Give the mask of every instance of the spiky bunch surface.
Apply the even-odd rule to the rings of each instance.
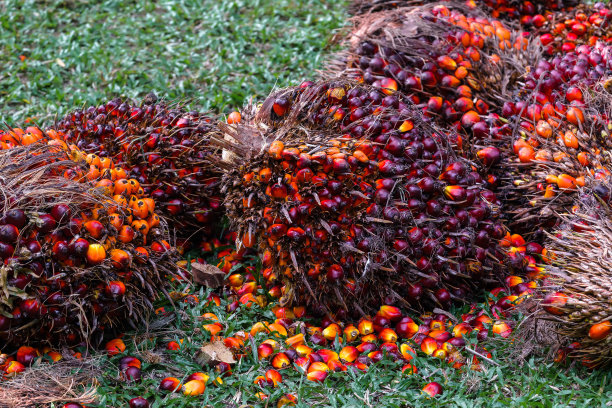
[[[552,282],[559,287],[548,293],[541,303],[543,309],[553,321],[557,322],[557,328],[571,346],[560,351],[573,357],[579,357],[586,366],[612,365],[612,269],[608,253],[612,244],[612,210],[609,206],[611,186],[603,183],[594,190],[583,195],[573,214],[565,216],[562,228],[551,235],[547,245],[554,255],[554,262],[550,270]]]
[[[237,154],[235,163],[225,179],[224,189],[229,218],[233,221],[242,245],[259,249],[264,265],[264,277],[270,285],[283,284],[284,302],[310,305],[316,309],[362,311],[377,308],[385,301],[418,307],[429,303],[447,307],[453,298],[463,300],[478,286],[495,276],[498,258],[497,241],[506,234],[499,220],[499,202],[470,162],[455,156],[453,148],[456,138],[439,132],[419,119],[406,102],[390,91],[385,92],[344,81],[330,81],[283,90],[266,100],[255,116],[236,127],[224,127],[225,135],[216,136],[220,144]]]
[[[4,345],[16,345],[45,343],[52,345],[87,343],[93,345],[101,341],[104,334],[140,322],[152,308],[152,303],[167,282],[166,276],[176,273],[176,255],[168,243],[167,226],[155,213],[155,202],[146,196],[135,179],[126,180],[109,159],[103,163],[87,161],[92,158],[77,150],[68,151],[66,145],[58,140],[8,148],[0,151],[0,170],[3,201],[0,231],[0,255],[4,261],[0,274],[0,342]],[[34,129],[25,134],[19,131],[1,134],[4,144],[10,138],[19,145],[31,137],[42,138],[41,132]]]
[[[157,201],[161,215],[170,220],[179,238],[185,239],[199,233],[208,237],[213,236],[213,230],[221,223],[220,196],[217,188],[220,174],[208,165],[207,157],[215,153],[209,148],[206,135],[211,128],[211,117],[200,112],[188,111],[180,106],[169,105],[158,101],[154,95],[149,95],[140,105],[126,100],[114,99],[102,105],[72,112],[58,122],[52,127],[66,143],[75,145],[83,151],[112,159],[116,165],[124,168],[130,178],[138,180],[146,193]]]

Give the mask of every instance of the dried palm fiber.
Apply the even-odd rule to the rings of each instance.
[[[400,95],[340,79],[315,83],[307,82],[298,87],[281,90],[273,94],[256,111],[252,107],[243,112],[243,120],[238,126],[220,125],[221,133],[211,136],[213,142],[232,153],[232,160],[218,163],[226,171],[222,190],[226,197],[227,214],[239,236],[239,245],[257,248],[264,264],[263,276],[269,286],[282,285],[281,304],[302,304],[321,311],[342,310],[357,314],[375,309],[383,303],[400,303],[417,308],[427,303],[448,307],[452,299],[462,301],[499,274],[497,241],[506,234],[499,220],[499,202],[470,162],[455,155],[456,135],[440,132],[421,118]]]
[[[112,158],[116,165],[123,167],[131,178],[137,179],[147,194],[156,200],[161,214],[168,219],[180,240],[195,239],[197,235],[207,238],[215,236],[222,221],[223,214],[220,204],[221,200],[218,189],[219,174],[206,165],[208,156],[217,154],[208,144],[206,136],[211,127],[211,116],[200,112],[190,111],[179,104],[167,104],[150,94],[140,104],[127,100],[115,99],[95,107],[90,107],[72,112],[56,122],[52,129],[67,143],[74,144],[86,153]]]
[[[592,181],[609,178],[611,140],[609,135],[611,127],[610,118],[611,107],[610,80],[612,73],[612,47],[599,42],[593,46],[580,46],[576,50],[539,63],[531,69],[524,86],[515,97],[503,106],[502,115],[509,123],[496,127],[496,132],[504,134],[508,143],[506,148],[513,187],[504,195],[510,228],[524,232],[532,231],[541,226],[549,229],[558,222],[557,213],[567,211],[572,205],[577,187],[587,185]]]
[[[557,359],[562,361],[567,356],[580,359],[583,364],[590,367],[599,366],[609,366],[612,362],[612,272],[610,265],[609,248],[612,243],[612,210],[610,204],[612,186],[608,181],[595,186],[592,190],[584,189],[572,212],[562,216],[563,223],[555,232],[549,235],[547,246],[551,253],[552,264],[546,270],[550,276],[539,304],[531,319],[551,322],[542,329],[552,331],[560,336],[562,346],[567,346],[560,349]]]
[[[155,202],[145,195],[134,179],[127,181],[111,161],[87,163],[88,157],[76,149],[70,151],[59,139],[0,150],[0,189],[2,200],[0,235],[0,255],[4,261],[0,274],[0,348],[27,343],[56,345],[85,343],[93,346],[100,342],[104,334],[128,327],[136,328],[152,308],[152,304],[167,283],[167,275],[179,274],[176,267],[177,254],[168,244],[167,223],[155,214]],[[3,145],[31,142],[32,134],[15,131],[0,134]]]
[[[28,369],[16,377],[3,381],[0,390],[0,403],[3,408],[37,408],[51,406],[51,404],[65,404],[69,403],[90,404],[95,403],[97,399],[96,386],[98,379],[102,374],[102,361],[98,358],[87,357],[83,359],[66,358],[58,362],[38,364]]]

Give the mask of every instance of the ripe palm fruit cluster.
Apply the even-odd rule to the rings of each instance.
[[[31,128],[24,132],[18,129],[0,134],[5,150],[0,151],[0,171],[3,181],[1,187],[5,198],[0,225],[0,254],[4,261],[0,282],[0,338],[4,344],[17,345],[26,343],[74,344],[84,341],[94,344],[100,341],[104,331],[131,324],[134,328],[148,310],[166,282],[165,276],[176,272],[175,255],[167,241],[167,229],[155,212],[155,201],[145,195],[136,179],[127,179],[124,170],[114,166],[113,161],[86,154],[56,138],[46,142],[35,141],[44,138],[39,129]]]
[[[263,277],[271,287],[282,281],[283,302],[350,311],[377,308],[381,303],[405,301],[414,307],[428,302],[446,307],[453,298],[464,299],[476,283],[495,276],[500,255],[497,242],[505,236],[505,230],[498,218],[499,201],[469,162],[454,155],[453,145],[457,138],[439,132],[419,119],[391,89],[380,90],[343,81],[308,84],[282,91],[268,98],[252,120],[244,120],[237,127],[223,126],[225,134],[216,137],[219,144],[236,153],[237,161],[230,165],[224,188],[228,215],[234,222],[241,245],[258,249],[264,265]]]
[[[75,145],[84,152],[103,158],[110,158],[125,171],[127,176],[138,181],[145,193],[156,201],[160,214],[170,221],[180,239],[184,240],[198,233],[207,238],[214,236],[215,228],[219,226],[222,214],[218,189],[219,175],[208,163],[207,157],[215,153],[209,149],[206,135],[211,129],[211,118],[202,113],[158,102],[156,97],[150,95],[139,105],[126,100],[114,99],[104,104],[72,112],[51,127],[66,143]]]
[[[549,319],[556,322],[555,329],[562,334],[570,345],[560,350],[561,358],[568,356],[581,359],[582,363],[588,367],[612,365],[612,278],[607,252],[611,242],[612,232],[610,226],[612,211],[609,206],[612,186],[608,183],[602,183],[589,192],[582,195],[572,213],[564,217],[562,226],[551,236],[548,245],[555,256],[550,272],[552,284],[556,284],[558,289],[548,292],[540,304]]]

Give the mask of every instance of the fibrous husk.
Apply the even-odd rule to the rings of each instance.
[[[218,163],[227,170],[223,188],[229,217],[238,233],[239,245],[257,248],[264,263],[263,275],[269,286],[283,285],[281,304],[305,304],[320,310],[343,310],[358,314],[377,307],[384,302],[397,302],[417,308],[426,302],[448,307],[451,299],[464,300],[480,286],[498,277],[498,254],[495,241],[506,233],[499,221],[499,202],[474,170],[477,165],[455,155],[456,135],[443,133],[427,122],[398,94],[393,94],[387,107],[368,101],[386,96],[379,90],[344,80],[332,80],[279,91],[270,96],[254,114],[246,113],[238,126],[220,125],[220,133],[212,137],[212,142],[234,153],[234,162]],[[425,138],[431,152],[423,156],[426,163],[437,163],[439,170],[430,169],[435,187],[410,201],[417,182],[427,176],[417,164],[411,174],[412,163],[421,163],[411,150],[404,156],[395,151],[391,144],[403,145],[402,150],[419,145]],[[446,179],[450,165],[461,169],[459,179],[473,183],[466,187],[477,201],[458,204],[443,196],[442,190],[451,183]],[[484,218],[454,229],[444,223],[465,205],[468,210],[482,206]],[[327,181],[299,180],[297,160],[301,157],[314,174],[325,175]],[[370,113],[360,119],[350,115],[356,111],[347,107],[349,98],[364,97],[364,106]],[[277,188],[280,183],[290,193],[272,198],[272,187]],[[332,170],[342,157],[352,164],[344,170]],[[487,229],[490,240],[474,243],[482,228]],[[420,200],[432,201],[432,215],[427,215]],[[278,110],[280,101],[286,101],[289,106],[285,112]],[[270,153],[281,143],[281,153]],[[377,180],[389,189],[375,187]],[[437,213],[437,203],[444,209]],[[426,243],[425,253],[420,248]]]
[[[67,358],[55,363],[41,363],[29,368],[19,375],[11,379],[3,381],[0,387],[0,406],[8,408],[34,408],[50,406],[54,404],[63,404],[71,402],[82,404],[90,404],[95,403],[98,397],[96,391],[97,380],[102,374],[101,362],[97,359],[90,357],[81,359]]]

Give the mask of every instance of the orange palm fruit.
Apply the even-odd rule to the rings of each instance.
[[[186,382],[182,387],[182,391],[184,395],[191,396],[197,396],[203,394],[206,388],[205,383],[199,380],[193,380]]]
[[[612,323],[608,320],[592,325],[589,330],[589,337],[594,340],[601,340],[609,336],[612,331]]]

